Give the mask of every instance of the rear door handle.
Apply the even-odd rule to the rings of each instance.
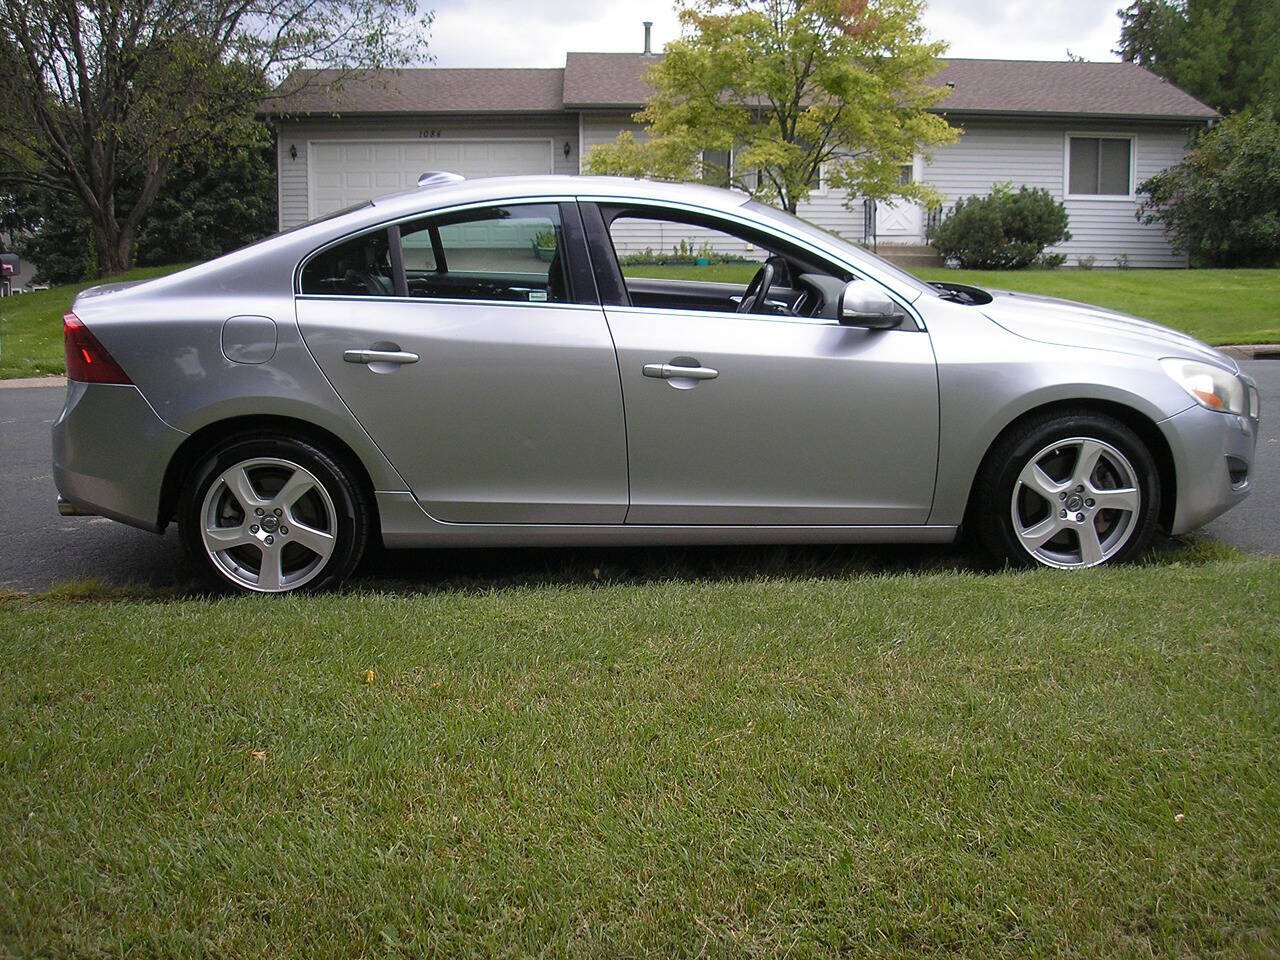
[[[347,363],[368,364],[377,363],[408,364],[418,362],[420,358],[418,354],[405,351],[362,349],[354,349],[344,351],[343,358]]]
[[[642,369],[643,375],[650,378],[661,379],[671,379],[684,378],[696,380],[710,380],[718,377],[718,370],[702,366],[682,366],[669,363],[646,363]]]

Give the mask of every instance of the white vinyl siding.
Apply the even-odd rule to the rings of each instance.
[[[639,141],[644,139],[643,127],[634,121],[631,112],[608,111],[610,112],[583,112],[580,119],[581,155],[582,168],[578,172],[584,172],[591,148],[599,144],[609,144],[614,142],[619,134],[625,130],[633,133]]]
[[[947,209],[960,197],[989,194],[995,184],[1009,180],[1015,186],[1041,187],[1066,204],[1072,240],[1052,249],[1067,256],[1069,265],[1091,256],[1099,267],[1112,267],[1124,262],[1133,267],[1186,267],[1186,257],[1173,253],[1159,225],[1143,225],[1136,220],[1137,198],[1113,196],[1086,197],[1066,196],[1068,134],[1077,132],[1079,124],[992,120],[964,122],[959,142],[936,151],[933,162],[926,165],[921,178],[941,192]],[[1080,133],[1095,136],[1116,135],[1132,139],[1132,179],[1135,185],[1184,158],[1192,128],[1168,125],[1107,125],[1091,125]]]

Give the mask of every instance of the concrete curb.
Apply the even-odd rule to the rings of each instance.
[[[1237,360],[1280,359],[1280,344],[1253,344],[1251,345],[1240,345],[1222,346],[1217,349]]]
[[[65,387],[67,378],[60,376],[45,376],[41,377],[10,379],[0,379],[0,389],[36,388],[45,387]]]

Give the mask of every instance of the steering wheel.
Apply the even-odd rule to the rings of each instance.
[[[771,259],[765,261],[752,278],[737,308],[737,313],[752,313],[757,312],[757,308],[765,304],[775,277],[776,269]]]

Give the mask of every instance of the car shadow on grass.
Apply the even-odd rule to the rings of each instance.
[[[788,579],[843,579],[866,576],[952,574],[988,575],[1005,571],[1005,565],[994,563],[974,545],[965,541],[947,545],[803,545],[684,547],[462,549],[378,551],[366,561],[345,589],[384,592],[425,592],[604,583],[628,586],[670,581],[734,581]],[[1140,561],[1145,564],[1206,563],[1236,555],[1233,549],[1202,538],[1161,538]]]
[[[951,545],[792,545],[697,547],[412,549],[371,551],[341,593],[409,594],[603,584],[636,586],[661,582],[711,582],[816,579],[837,580],[869,576],[918,575],[994,575],[1007,571],[965,540]],[[0,591],[0,600],[51,600],[78,602],[214,599],[231,595],[232,589],[216,587],[195,562],[188,558],[166,569],[163,579],[114,583],[96,579],[70,579],[36,595]],[[1206,538],[1194,537],[1161,538],[1139,562],[1149,565],[1200,565],[1241,556],[1235,549]]]

